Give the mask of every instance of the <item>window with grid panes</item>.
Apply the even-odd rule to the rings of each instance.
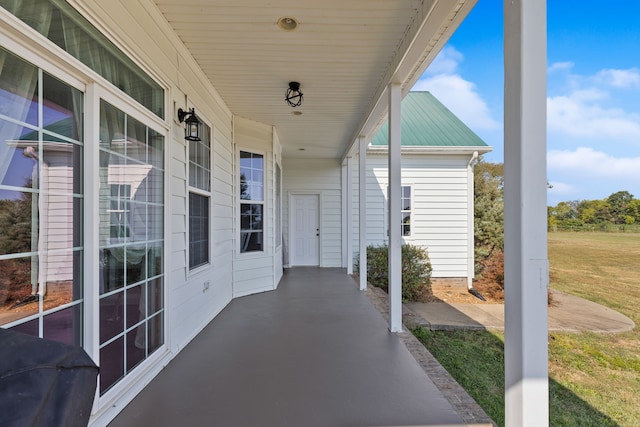
[[[189,268],[193,269],[210,263],[210,227],[211,169],[211,130],[206,124],[202,123],[201,141],[189,141]]]
[[[411,207],[412,203],[411,198],[411,186],[401,186],[401,210],[402,232],[402,236],[411,236]]]
[[[240,253],[264,251],[263,234],[264,236],[263,221],[264,199],[264,155],[244,151],[240,151]]]

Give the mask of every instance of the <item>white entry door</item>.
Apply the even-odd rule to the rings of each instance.
[[[320,246],[319,211],[319,195],[291,195],[291,204],[292,208],[291,217],[293,221],[291,233],[292,248],[291,249],[291,265],[304,266],[319,266],[320,262],[319,250]]]

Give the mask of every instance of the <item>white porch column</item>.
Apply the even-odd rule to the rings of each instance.
[[[546,207],[546,0],[504,0],[505,94],[504,138],[505,144],[505,407],[505,424],[509,426],[548,426],[548,349],[547,306],[548,277]]]
[[[365,137],[359,137],[359,266],[360,290],[365,290],[367,287],[367,238],[366,215],[366,193],[367,189],[366,180],[366,157],[367,141]]]
[[[346,246],[347,258],[347,274],[353,274],[353,161],[352,157],[347,157],[346,160],[347,169],[346,174],[346,209],[347,225],[346,230],[347,242]]]
[[[401,252],[401,144],[401,84],[392,83],[388,85],[389,99],[389,112],[388,159],[389,189],[388,193],[389,222],[388,226],[389,234],[389,287],[388,291],[389,297],[389,319],[391,332],[402,332],[402,287]]]

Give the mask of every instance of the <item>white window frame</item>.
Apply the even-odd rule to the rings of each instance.
[[[171,309],[167,284],[170,248],[167,243],[171,237],[169,202],[171,197],[169,166],[171,157],[171,122],[169,100],[169,87],[158,74],[146,67],[142,69],[164,88],[165,119],[160,118],[114,86],[96,72],[61,50],[30,27],[0,7],[0,22],[7,25],[0,26],[0,44],[7,50],[46,72],[52,76],[84,93],[84,139],[83,178],[84,192],[83,227],[84,231],[83,292],[84,307],[83,314],[83,348],[94,361],[99,364],[100,331],[99,326],[99,269],[99,179],[97,172],[99,166],[99,145],[91,142],[98,141],[100,121],[99,106],[102,99],[164,136],[164,223],[163,230],[165,243],[163,250],[164,299],[163,303],[164,319],[163,344],[144,360],[143,364],[117,383],[100,397],[98,384],[93,412],[97,414],[112,406],[121,395],[130,391],[131,385],[148,378],[151,371],[159,372],[169,361]],[[109,37],[95,21],[89,19],[100,32],[119,46],[118,42]],[[130,53],[129,57],[138,62],[138,57]]]
[[[413,235],[413,214],[414,210],[413,208],[414,202],[413,189],[413,185],[408,185],[402,184],[401,187],[401,220],[404,213],[409,213],[409,234],[405,235],[404,232],[404,223],[401,223],[402,228],[401,237],[406,238],[411,238]],[[409,187],[409,195],[410,209],[404,209],[404,203],[402,203],[402,200],[406,199],[404,196],[404,189]]]
[[[101,395],[99,382],[96,392],[100,404],[112,401],[142,377],[167,355],[169,347],[169,310],[167,286],[169,263],[169,250],[170,230],[169,226],[170,218],[168,209],[170,197],[168,165],[171,139],[168,124],[143,106],[108,84],[104,87],[96,83],[88,87],[88,97],[92,100],[85,103],[85,135],[89,135],[87,141],[99,141],[100,100],[103,100],[160,134],[164,137],[164,173],[163,214],[164,222],[163,231],[164,235],[163,256],[163,300],[164,331],[163,344],[141,362],[145,366],[132,371]],[[87,244],[85,263],[87,283],[86,291],[93,276],[94,283],[99,283],[99,187],[100,183],[98,175],[100,148],[97,144],[86,144],[85,157],[85,221],[96,221],[84,227]],[[92,352],[87,351],[98,364],[100,356],[100,309],[100,294],[97,287],[87,298],[93,298],[92,309],[88,303],[85,318],[90,318],[85,329],[85,339],[91,338],[88,344],[93,346]],[[89,190],[94,201],[90,204]]]
[[[414,184],[401,184],[401,200],[405,198],[403,196],[404,192],[403,189],[409,186],[410,190],[410,194],[411,210],[406,210],[402,209],[400,214],[407,212],[411,212],[409,225],[410,229],[409,235],[404,235],[404,229],[401,230],[401,237],[404,239],[412,239],[414,236],[413,229],[414,231],[414,217],[413,213],[415,212],[414,205],[415,198],[414,197]],[[387,183],[386,189],[383,200],[384,206],[383,210],[384,214],[384,224],[385,234],[384,239],[385,243],[388,243],[389,237],[389,232],[388,223],[389,213],[388,211],[389,187]],[[401,222],[400,227],[404,226]]]
[[[274,207],[275,211],[274,214],[275,228],[274,226],[275,234],[275,246],[278,250],[282,245],[284,234],[283,236],[282,209],[283,206],[282,201],[282,167],[278,161],[276,160],[274,170]]]
[[[186,212],[187,220],[187,236],[186,259],[186,264],[188,276],[194,275],[212,266],[212,196],[213,174],[213,138],[214,128],[207,123],[203,121],[204,125],[209,128],[209,191],[191,185],[190,180],[191,173],[190,172],[191,164],[190,141],[187,141],[186,153],[187,165],[187,177],[186,181],[187,189]],[[208,201],[208,234],[207,238],[208,256],[207,262],[193,267],[190,266],[190,222],[191,218],[190,205],[190,197],[191,193],[201,196],[206,197]],[[201,126],[201,132],[204,132],[204,126]]]
[[[255,149],[246,147],[239,147],[236,153],[236,183],[235,196],[237,199],[236,207],[237,217],[237,230],[236,234],[237,244],[236,254],[243,257],[260,256],[264,255],[267,251],[266,230],[266,220],[265,222],[267,203],[266,204],[267,194],[267,156],[265,151]],[[241,153],[244,152],[262,156],[263,162],[262,178],[263,180],[263,200],[249,200],[241,199],[240,195],[241,181]],[[262,249],[257,251],[242,252],[242,235],[241,204],[254,204],[262,206],[262,238]]]

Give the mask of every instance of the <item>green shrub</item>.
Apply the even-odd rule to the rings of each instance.
[[[418,246],[410,245],[402,245],[402,298],[404,302],[413,301],[425,301],[426,297],[432,294],[431,287],[431,275],[432,269],[427,250]],[[369,283],[388,292],[388,246],[374,246],[372,245],[367,247],[367,278]],[[356,272],[360,269],[357,261],[356,266]]]

